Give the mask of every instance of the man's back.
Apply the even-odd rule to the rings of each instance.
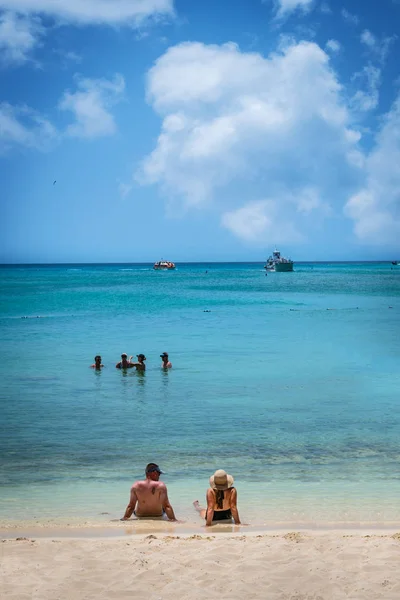
[[[162,482],[149,480],[144,480],[135,482],[132,487],[136,494],[137,502],[135,513],[138,516],[161,516],[163,513],[163,505],[167,492],[166,485]]]
[[[124,515],[123,520],[129,519],[134,512],[137,517],[157,517],[162,516],[164,511],[169,520],[176,521],[173,509],[169,502],[166,485],[158,480],[162,472],[156,463],[149,463],[146,468],[146,479],[137,481],[132,486],[130,492],[130,499]]]

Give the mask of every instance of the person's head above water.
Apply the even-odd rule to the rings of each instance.
[[[163,359],[168,359],[168,353],[166,352],[162,352],[164,353],[160,354],[160,357]]]
[[[126,353],[122,353],[121,356],[121,358],[127,358],[127,354]]]
[[[224,470],[220,469],[215,472],[210,478],[210,487],[215,490],[226,490],[232,487],[234,482],[234,478],[230,475],[225,472]]]
[[[94,359],[96,363],[97,362],[101,362],[102,359],[100,355],[96,355]]]
[[[146,358],[144,354],[139,354],[138,356],[137,354],[137,358],[140,360],[146,360]]]

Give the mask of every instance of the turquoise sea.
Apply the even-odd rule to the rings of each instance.
[[[0,306],[1,348],[0,524],[18,521],[41,523],[110,523],[124,514],[131,483],[142,475],[146,462],[159,462],[177,517],[200,527],[201,523],[190,503],[197,498],[203,503],[209,476],[219,467],[234,475],[242,520],[254,526],[400,524],[400,268],[387,263],[296,263],[294,273],[264,273],[262,263],[236,264],[179,264],[174,272],[155,272],[149,264],[0,266]],[[134,355],[143,352],[147,358],[146,374],[114,369],[122,351]],[[158,355],[168,350],[174,368],[164,373]],[[99,352],[106,367],[99,374],[88,367]]]

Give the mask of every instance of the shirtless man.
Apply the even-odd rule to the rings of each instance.
[[[162,359],[162,363],[161,367],[165,369],[167,368],[171,368],[172,367],[172,363],[169,361],[168,354],[167,352],[163,352],[160,356]]]
[[[128,361],[126,353],[122,353],[121,356],[121,361],[116,364],[116,368],[121,369],[125,369],[132,368],[134,365],[134,363],[131,363],[132,356],[131,355],[129,361]]]
[[[169,502],[166,485],[158,480],[162,472],[156,463],[149,463],[146,467],[146,479],[141,481],[137,481],[132,485],[130,493],[130,499],[123,518],[120,520],[126,520],[130,518],[133,513],[138,517],[160,517],[165,513],[170,521],[176,521],[175,515],[172,507]]]
[[[91,365],[91,369],[92,368],[96,370],[101,370],[104,366],[102,363],[102,359],[100,355],[96,355],[94,359],[95,361],[95,363]]]

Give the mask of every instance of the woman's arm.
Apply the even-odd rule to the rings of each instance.
[[[211,526],[214,514],[215,502],[215,497],[214,493],[210,487],[207,491],[206,499],[207,501],[206,526]]]
[[[230,508],[235,524],[241,524],[238,511],[237,506],[237,492],[235,488],[232,488],[230,496]]]

